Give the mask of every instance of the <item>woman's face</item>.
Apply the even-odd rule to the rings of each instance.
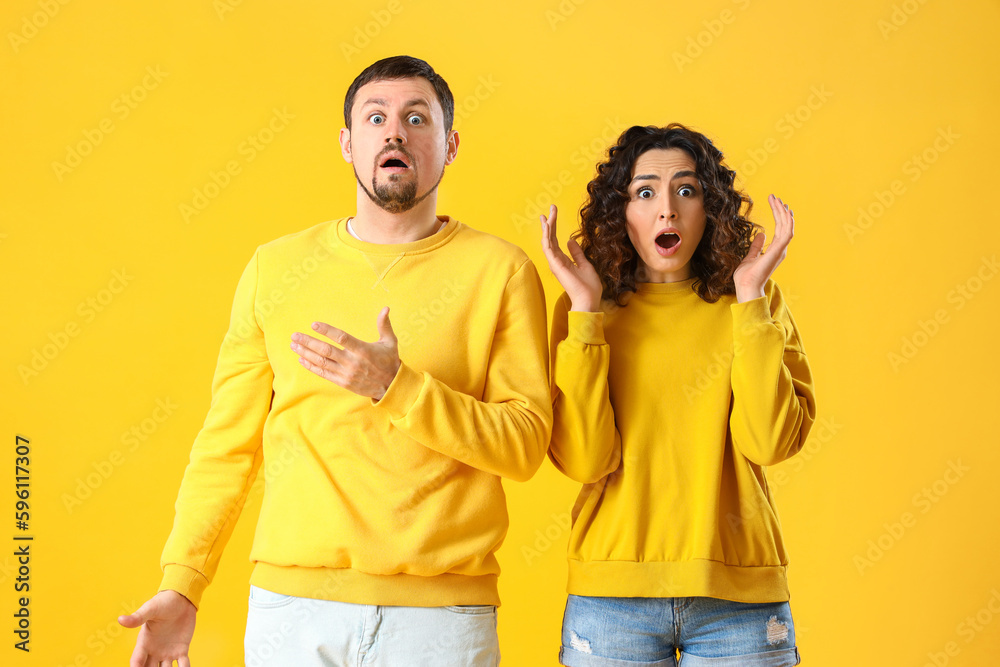
[[[633,166],[632,177],[628,187],[629,199],[625,210],[628,235],[639,256],[637,281],[661,283],[682,281],[691,277],[690,261],[704,233],[706,221],[702,188],[696,176],[694,159],[682,149],[650,149],[640,155]]]

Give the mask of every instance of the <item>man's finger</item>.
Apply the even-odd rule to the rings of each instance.
[[[377,328],[379,335],[379,341],[385,343],[389,343],[395,347],[397,339],[392,328],[389,318],[389,307],[385,307],[380,313],[377,320]]]
[[[136,645],[130,658],[129,667],[146,667],[147,663],[152,659],[148,655],[142,643],[142,642],[137,641]]]
[[[343,348],[352,351],[359,349],[364,343],[342,330],[322,322],[313,322],[312,329],[332,340]]]
[[[139,627],[149,620],[153,613],[153,602],[150,600],[141,605],[136,611],[128,615],[122,615],[118,617],[118,622],[124,627],[131,628],[135,628]]]
[[[348,389],[346,380],[330,369],[314,364],[304,357],[300,357],[299,361],[302,366],[311,372],[346,389]]]
[[[343,363],[347,361],[349,352],[334,345],[303,333],[298,332],[292,336],[293,350],[297,344],[300,348],[307,349],[323,357],[329,358],[339,363]]]
[[[309,339],[309,341],[302,343],[292,343],[291,347],[293,351],[314,365],[325,368],[337,368],[343,363],[347,361],[346,357],[347,353],[327,343],[313,339]]]
[[[190,661],[188,656],[181,656],[177,661],[178,667],[191,667]]]

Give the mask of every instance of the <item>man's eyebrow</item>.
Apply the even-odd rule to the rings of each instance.
[[[361,107],[365,107],[373,105],[380,106],[389,106],[389,102],[385,99],[381,98],[370,98],[363,103]],[[414,98],[406,102],[404,106],[408,108],[416,106],[421,106],[429,109],[430,107],[426,100],[419,98]]]

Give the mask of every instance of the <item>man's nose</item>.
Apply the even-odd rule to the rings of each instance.
[[[385,141],[387,144],[394,143],[405,145],[406,141],[405,130],[404,132],[403,124],[398,120],[390,120],[386,122],[387,127],[386,130]]]

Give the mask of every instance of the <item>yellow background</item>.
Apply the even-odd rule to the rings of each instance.
[[[239,274],[257,244],[354,211],[355,182],[336,145],[344,93],[356,73],[380,57],[405,53],[425,58],[447,79],[456,97],[461,147],[441,186],[438,210],[524,246],[543,273],[550,306],[559,292],[538,247],[537,213],[552,200],[564,211],[561,236],[568,236],[598,155],[630,124],[685,122],[713,137],[757,203],[753,218],[771,229],[765,196],[775,191],[795,209],[798,232],[776,277],[791,300],[817,380],[821,423],[800,456],[770,471],[791,556],[792,606],[804,665],[991,665],[1000,653],[996,405],[998,311],[996,182],[1000,3],[987,0],[806,3],[787,0],[616,3],[593,0],[485,3],[402,0],[346,3],[266,0],[139,3],[120,0],[6,0],[3,4],[0,260],[3,289],[3,487],[0,491],[0,654],[5,665],[125,665],[135,640],[113,620],[153,594],[180,477],[209,404],[212,373]],[[505,665],[555,665],[564,595],[566,530],[561,526],[577,489],[547,463],[531,482],[507,484],[512,523],[501,558],[500,642]],[[204,600],[192,649],[195,666],[241,665],[250,546],[259,499],[258,487]],[[32,439],[32,653],[13,650],[13,445],[17,434]],[[234,159],[241,170],[186,222],[182,210]],[[274,109],[295,116],[268,138]],[[258,134],[269,141],[252,158],[244,142]],[[46,364],[36,375],[21,376],[37,351]],[[145,439],[122,441],[133,426]]]

